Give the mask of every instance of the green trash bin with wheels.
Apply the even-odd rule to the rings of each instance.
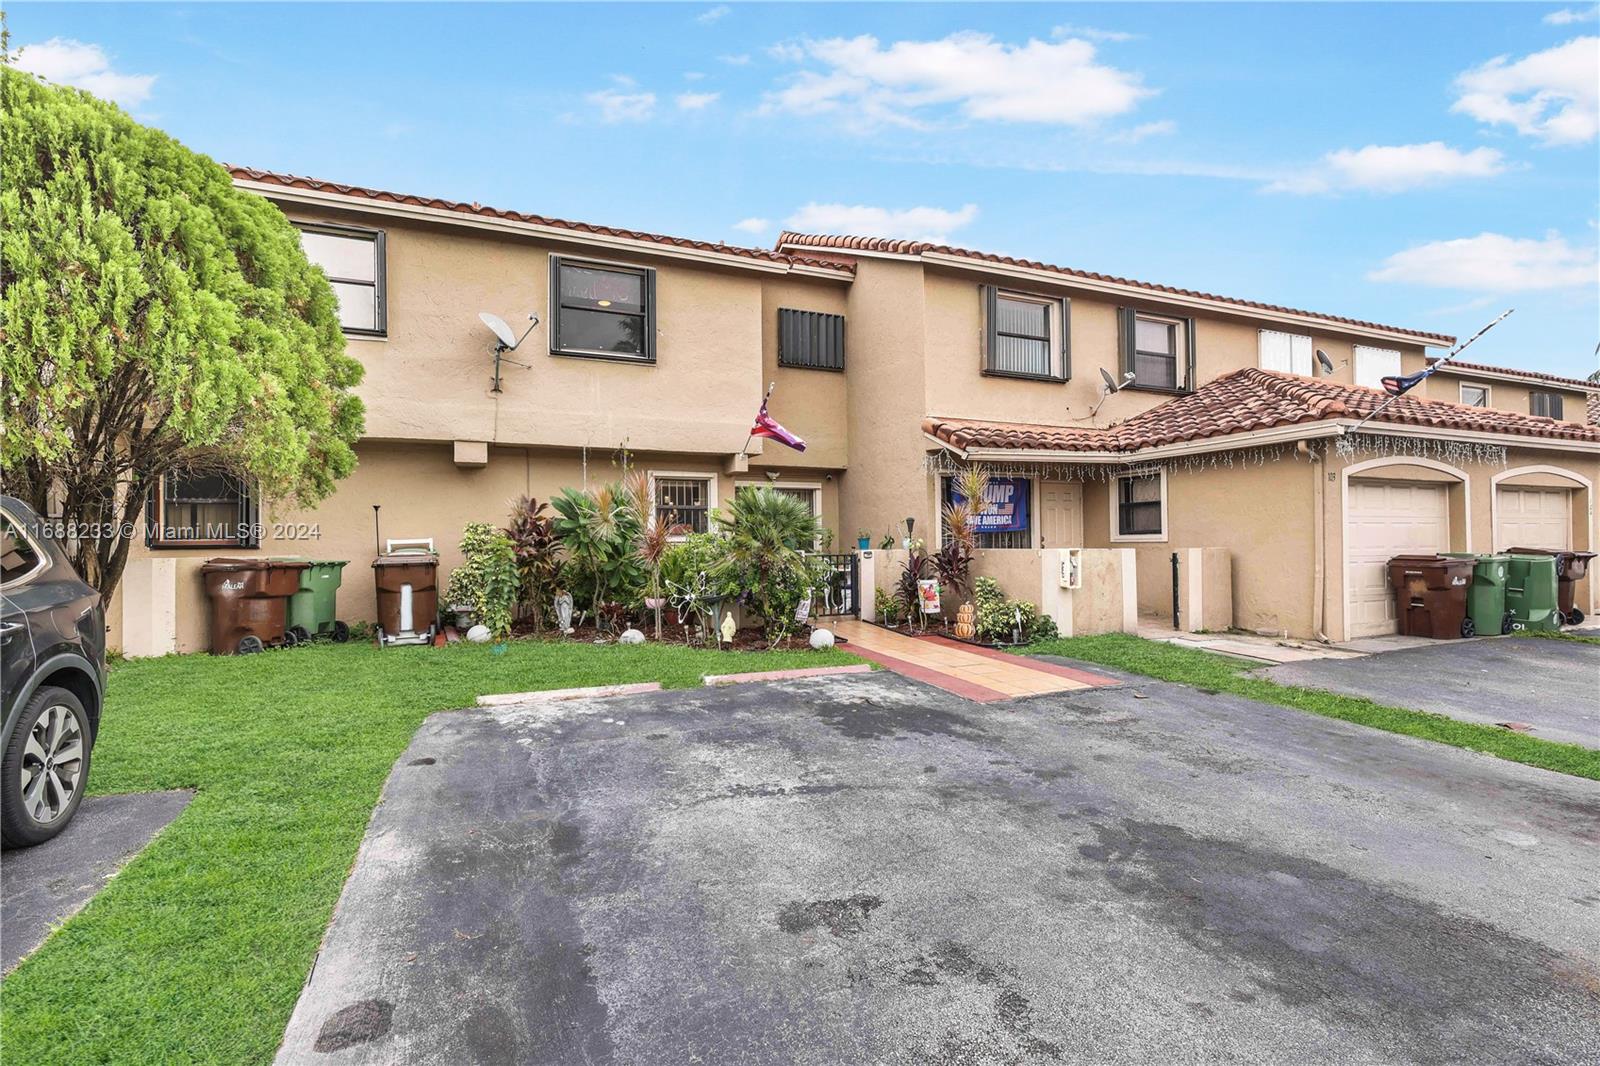
[[[287,626],[300,642],[316,639],[330,639],[341,644],[349,639],[349,626],[336,618],[337,593],[342,583],[342,571],[348,561],[303,560],[308,564],[300,573],[298,590],[289,598],[287,609]]]
[[[1506,604],[1506,585],[1508,574],[1509,556],[1504,554],[1447,553],[1440,553],[1449,558],[1474,560],[1472,581],[1468,591],[1468,616],[1472,621],[1476,635],[1510,634],[1515,620]]]
[[[1513,617],[1513,629],[1517,631],[1559,631],[1561,622],[1558,601],[1558,587],[1555,556],[1513,553],[1507,556],[1506,604]]]

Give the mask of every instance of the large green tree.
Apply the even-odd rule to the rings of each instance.
[[[293,224],[266,199],[235,189],[221,166],[85,92],[54,86],[0,63],[0,388],[5,400],[0,452],[7,492],[59,515],[78,571],[108,598],[125,569],[132,528],[148,491],[163,473],[176,469],[227,471],[254,481],[267,498],[315,503],[353,470],[364,410],[350,389],[360,381],[362,366],[346,355],[334,295],[325,275],[305,258]]]

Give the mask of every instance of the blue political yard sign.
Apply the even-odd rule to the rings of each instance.
[[[1021,532],[1028,528],[1028,510],[1030,494],[1030,479],[1023,477],[992,477],[989,482],[982,510],[974,517],[973,530],[979,533]],[[952,502],[959,503],[965,499],[953,487],[951,491]]]

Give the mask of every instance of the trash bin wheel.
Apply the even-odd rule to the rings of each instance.
[[[301,644],[307,644],[312,642],[313,638],[311,634],[304,626],[295,625],[288,632],[295,638],[295,642]]]
[[[1514,612],[1506,611],[1502,619],[1501,632],[1502,635],[1508,635],[1512,633],[1514,628],[1515,618]]]
[[[1470,617],[1465,617],[1461,623],[1460,630],[1462,638],[1470,638],[1476,636],[1476,626],[1474,620]]]
[[[337,643],[344,643],[349,641],[350,637],[350,626],[345,622],[336,620],[333,624],[331,636],[333,641]]]
[[[292,648],[298,645],[300,641],[294,630],[290,629],[285,631],[282,640],[281,646],[284,648]]]
[[[262,641],[256,636],[252,634],[247,634],[239,640],[236,650],[237,655],[252,654],[262,652],[264,648]]]
[[[1575,626],[1581,624],[1584,620],[1586,616],[1579,608],[1575,607],[1568,615],[1568,625]]]

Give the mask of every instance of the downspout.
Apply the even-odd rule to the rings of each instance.
[[[1297,443],[1297,450],[1310,456],[1313,475],[1313,508],[1314,518],[1313,541],[1313,560],[1312,619],[1314,636],[1320,643],[1331,643],[1324,631],[1325,597],[1325,499],[1323,459],[1320,451],[1311,447],[1307,441],[1303,440]]]

